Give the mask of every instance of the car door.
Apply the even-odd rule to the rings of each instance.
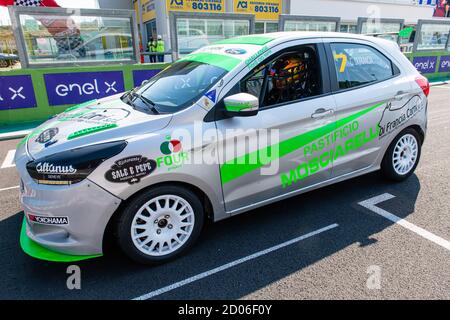
[[[386,133],[383,127],[384,120],[392,110],[400,110],[414,98],[409,81],[406,77],[402,77],[394,59],[389,53],[371,42],[360,40],[328,39],[324,41],[331,68],[330,72],[336,105],[336,115],[337,121],[344,118],[353,117],[350,128],[337,137],[333,160],[333,177],[356,173],[361,170],[367,169],[374,165],[381,149],[382,140]]]
[[[312,143],[334,129],[335,109],[334,98],[330,95],[327,63],[324,49],[320,40],[310,40],[280,45],[271,49],[273,54],[251,70],[244,70],[230,83],[224,89],[227,97],[240,92],[247,92],[259,98],[259,111],[256,115],[248,117],[228,117],[219,115],[216,123],[219,139],[219,155],[222,160],[220,170],[226,210],[233,214],[287,195],[330,178],[332,165],[328,156],[323,156],[332,146],[324,142],[314,147]],[[224,108],[223,100],[217,105],[217,109]]]

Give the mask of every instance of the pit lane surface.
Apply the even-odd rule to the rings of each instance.
[[[405,182],[396,184],[385,181],[376,173],[354,179],[270,205],[218,223],[208,225],[193,250],[180,259],[158,267],[146,267],[133,263],[116,250],[101,258],[74,263],[81,268],[81,290],[69,290],[66,285],[68,264],[60,264],[36,260],[25,255],[19,247],[19,233],[22,215],[18,199],[18,177],[14,167],[3,166],[10,152],[20,140],[0,141],[0,197],[0,299],[131,299],[135,298],[170,299],[376,299],[450,298],[450,250],[401,224],[396,223],[361,205],[363,201],[388,193],[394,197],[375,205],[446,242],[450,240],[450,85],[432,87],[429,102],[429,127],[420,163],[414,175]],[[316,232],[328,226],[334,226],[325,231]]]

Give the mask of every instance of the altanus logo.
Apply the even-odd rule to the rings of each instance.
[[[171,137],[167,135],[166,140],[168,141],[163,142],[160,146],[160,151],[165,155],[160,157],[156,158],[157,167],[168,167],[169,171],[179,167],[188,160],[188,153],[182,151],[182,144],[180,140],[175,139],[171,139]]]
[[[71,165],[65,166],[56,166],[53,164],[47,162],[41,163],[43,162],[39,162],[36,166],[36,170],[38,173],[49,174],[74,174],[78,171]]]

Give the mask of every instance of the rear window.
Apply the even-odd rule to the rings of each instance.
[[[331,45],[337,77],[339,89],[346,89],[364,85],[388,79],[394,75],[393,65],[391,61],[377,50],[367,45],[344,43],[335,43]]]

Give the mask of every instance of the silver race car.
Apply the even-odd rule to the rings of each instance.
[[[161,263],[178,256],[192,246],[199,236],[206,219],[217,221],[289,197],[377,170],[392,180],[402,181],[413,173],[418,163],[426,131],[428,83],[401,52],[395,43],[380,39],[350,34],[285,32],[227,39],[202,48],[174,63],[139,87],[125,93],[87,102],[70,108],[41,125],[18,145],[15,161],[21,180],[21,201],[25,214],[21,235],[21,244],[24,251],[34,257],[56,261],[74,261],[102,255],[105,240],[110,233],[115,236],[121,249],[131,258],[141,263]]]

